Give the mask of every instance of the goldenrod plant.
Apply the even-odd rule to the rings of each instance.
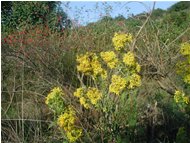
[[[185,59],[182,61],[178,62],[178,68],[177,72],[182,76],[185,83],[190,85],[190,44],[187,42],[183,43],[182,43],[180,48],[180,52],[181,54]]]
[[[183,61],[179,61],[177,64],[177,73],[181,75],[183,80],[187,87],[187,88],[190,87],[190,44],[187,42],[180,44],[180,53],[183,57],[184,59]],[[184,109],[189,106],[190,102],[190,95],[186,95],[183,91],[179,90],[176,90],[174,95],[174,99],[178,106],[182,109]]]
[[[89,53],[79,54],[77,57],[77,67],[79,80],[81,84],[74,93],[74,96],[78,98],[80,104],[87,110],[95,110],[104,116],[100,117],[101,121],[95,123],[96,127],[95,129],[100,132],[110,133],[110,138],[116,138],[113,134],[116,130],[116,126],[122,126],[123,123],[125,126],[130,125],[130,119],[123,119],[125,123],[117,121],[117,116],[115,120],[114,119],[117,114],[121,113],[120,117],[121,116],[126,117],[125,113],[121,112],[127,108],[127,104],[130,100],[135,102],[135,95],[138,88],[141,84],[141,76],[139,75],[140,69],[140,65],[135,57],[135,53],[132,51],[130,51],[130,46],[132,42],[132,35],[129,33],[115,33],[112,40],[113,42],[113,50],[105,51],[100,52],[99,54],[95,53]],[[86,84],[85,78],[89,79],[91,81]],[[109,117],[111,126],[106,123]],[[121,128],[120,132],[124,132],[125,127]],[[131,105],[135,108],[135,105]]]
[[[51,91],[47,96],[45,102],[52,111],[53,109],[53,112],[59,115],[60,114],[64,111],[65,105],[63,98],[64,94],[64,93],[60,87],[54,87]]]
[[[99,132],[102,131],[107,133],[110,132],[111,134],[110,138],[116,138],[113,134],[116,130],[116,126],[122,126],[123,123],[117,122],[114,118],[120,111],[130,107],[124,106],[128,101],[132,101],[136,95],[136,89],[141,85],[140,66],[136,58],[135,59],[135,54],[131,51],[129,46],[132,41],[132,35],[130,34],[116,33],[113,38],[113,43],[114,47],[112,51],[105,51],[100,53],[100,54],[89,52],[82,54],[77,55],[76,62],[77,60],[77,67],[79,80],[81,84],[75,91],[73,94],[78,100],[78,101],[85,110],[94,110],[102,114],[101,121],[99,121],[94,124],[95,128],[93,128]],[[64,130],[64,131],[69,142],[75,142],[81,137],[82,133],[82,128],[77,128],[74,126],[76,118],[77,118],[75,112],[72,107],[68,107],[64,103],[64,95],[62,90],[58,86],[49,93],[46,99],[46,104],[55,112],[59,112],[58,116],[57,123],[60,129]],[[112,118],[110,122],[112,125],[111,127],[106,124],[108,118]],[[85,77],[92,80],[90,83],[85,83]],[[128,120],[123,118],[125,120],[125,126],[131,125]],[[125,127],[121,128],[119,132],[125,132]],[[105,125],[105,128],[100,127]],[[64,104],[66,107],[62,108]],[[112,106],[110,109],[110,105]]]
[[[82,133],[82,129],[76,125],[76,122],[77,118],[76,113],[74,109],[71,105],[66,104],[64,100],[64,92],[60,87],[56,87],[54,88],[53,88],[46,98],[46,100],[45,102],[51,110],[53,110],[55,118],[55,122],[56,121],[58,126],[60,130],[63,134],[64,135],[66,135],[66,139],[70,142],[75,142],[81,137]]]

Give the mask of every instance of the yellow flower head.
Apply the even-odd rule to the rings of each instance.
[[[60,87],[56,87],[52,89],[53,94],[54,93],[58,93],[58,94],[62,92],[62,89]]]
[[[119,75],[113,75],[112,78],[111,82],[112,81],[109,87],[109,91],[114,93],[118,95],[119,95],[120,92],[125,88],[126,84],[126,80]]]
[[[185,95],[183,91],[181,91],[177,90],[176,92],[175,90],[174,99],[176,103],[177,103],[181,101]]]
[[[90,107],[90,105],[85,97],[81,97],[79,100],[81,105],[82,105],[87,109],[91,108]]]
[[[180,51],[182,55],[190,55],[190,44],[186,42],[182,44],[181,43],[181,47]]]
[[[98,58],[96,54],[94,53],[88,53],[87,51],[87,53],[83,55],[77,56],[77,63],[78,61],[77,69],[78,71],[83,73],[87,75],[91,75],[95,77],[98,75],[101,75],[103,71],[102,66],[101,68],[101,64],[98,60]]]
[[[56,98],[61,97],[63,94],[63,92],[61,88],[57,87],[53,88],[46,98],[46,101],[45,102],[47,105],[51,103],[50,102]]]
[[[128,54],[124,54],[123,59],[123,61],[126,65],[131,66],[135,65],[135,57],[133,53],[131,52],[126,53]]]
[[[103,70],[99,61],[98,62],[98,57],[96,55],[92,58],[91,65],[93,72],[93,76],[95,76],[96,78],[96,76],[101,74],[103,71]]]
[[[62,128],[66,133],[66,135],[68,139],[70,142],[74,142],[79,138],[81,137],[82,133],[82,129],[79,129],[75,127],[76,114],[73,108],[72,107],[68,107],[67,111],[63,114],[58,117],[57,123],[61,130]]]
[[[185,83],[190,84],[190,74],[188,74],[184,76],[184,81]]]
[[[87,53],[83,55],[77,56],[77,61],[79,64],[77,67],[77,69],[78,71],[83,73],[88,74],[92,71],[91,62],[90,56],[94,56],[92,54],[87,52]]]
[[[185,104],[189,104],[189,97],[185,96],[184,98],[183,96],[183,101]]]
[[[107,77],[107,71],[105,70],[103,70],[101,75],[102,79],[106,79]]]
[[[66,133],[67,139],[68,137],[69,142],[76,142],[76,140],[80,138],[82,134],[82,129],[78,129],[76,128]]]
[[[74,126],[75,121],[76,117],[75,112],[72,108],[69,107],[67,111],[63,114],[59,116],[57,122],[58,126],[66,131],[70,131]]]
[[[132,88],[137,87],[141,86],[141,78],[138,74],[134,73],[135,74],[132,74],[130,78],[128,88],[130,89],[134,89]]]
[[[87,92],[87,96],[90,100],[93,105],[96,105],[97,103],[101,98],[102,97],[102,93],[96,88],[90,87]]]
[[[75,96],[80,98],[84,93],[84,88],[80,87],[79,89],[78,87],[74,93],[74,97]]]
[[[185,93],[182,91],[177,90],[176,92],[175,90],[174,99],[176,103],[182,103],[189,104],[189,97],[185,96]]]
[[[132,35],[130,34],[123,34],[115,33],[115,34],[112,40],[114,46],[117,51],[118,51],[125,47],[127,43],[127,42],[131,42],[132,40]]]
[[[100,54],[103,60],[107,63],[108,67],[112,68],[111,69],[115,68],[118,62],[118,60],[116,54],[112,51],[108,51],[106,52],[101,52]]]
[[[74,93],[74,96],[78,97],[81,105],[85,107],[87,109],[89,109],[91,104],[96,105],[99,100],[101,99],[102,95],[102,94],[98,89],[93,87],[89,87],[88,89],[85,89],[81,87],[82,88],[78,88]]]
[[[78,87],[74,93],[74,96],[78,97],[81,105],[85,107],[87,109],[91,108],[90,107],[90,103],[89,105],[87,98],[86,97],[86,89],[82,87],[79,88]]]
[[[136,71],[139,72],[140,72],[141,68],[141,67],[137,62],[136,65]]]

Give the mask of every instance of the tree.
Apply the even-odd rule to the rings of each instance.
[[[115,17],[115,20],[122,21],[126,20],[126,18],[122,15],[118,15],[120,16]]]
[[[63,10],[61,7],[59,7],[57,13],[58,22],[56,27],[60,30],[62,30],[64,28],[71,28],[72,24],[71,20],[69,19],[67,15]]]
[[[190,2],[188,1],[182,1],[180,2],[179,2],[175,4],[168,9],[169,12],[175,11],[178,12],[178,11],[190,9]]]
[[[162,9],[158,8],[152,11],[152,16],[151,14],[152,18],[156,18],[154,19],[158,18],[161,18],[164,14],[165,12],[166,14],[166,11]]]
[[[2,27],[2,31],[4,31],[8,32],[13,31],[22,27],[26,27],[34,26],[40,24],[51,27],[53,29],[57,29],[62,30],[63,27],[66,28],[71,26],[71,23],[67,22],[67,23],[64,22],[69,20],[68,19],[67,15],[60,7],[60,2],[54,1],[12,1],[14,2],[7,1],[3,1],[1,2],[2,6],[2,22],[1,20]]]

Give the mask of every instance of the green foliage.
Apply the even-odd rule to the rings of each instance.
[[[103,22],[107,22],[113,20],[113,18],[109,16],[105,16],[100,20]]]
[[[115,17],[114,20],[121,21],[123,21],[127,19],[122,15],[118,15],[120,16]]]
[[[159,8],[154,10],[153,9],[151,17],[155,19],[160,18],[164,17],[163,16],[166,12],[166,11]]]
[[[180,127],[178,130],[176,137],[176,143],[182,143],[180,142],[187,143],[189,142],[189,138],[188,140],[186,129],[184,127]]]
[[[189,10],[190,6],[190,2],[188,1],[182,1],[180,2],[179,2],[175,4],[168,9],[168,11],[172,13],[172,12],[176,11],[174,12],[177,12],[185,10]]]
[[[70,20],[67,20],[67,16],[65,12],[60,8],[60,2],[26,2],[28,1],[22,2],[9,2],[6,1],[2,2],[2,22],[1,20],[2,26],[2,30],[5,32],[17,31],[16,30],[22,28],[20,27],[29,28],[32,26],[42,24],[45,26],[48,26],[53,29],[61,30],[65,27],[66,28],[71,26],[71,24]]]

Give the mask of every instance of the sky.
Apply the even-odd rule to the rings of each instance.
[[[153,6],[154,1],[141,1],[139,2],[135,1],[129,2],[131,1],[120,1],[122,2],[117,1],[113,2],[109,1],[107,2],[99,1],[95,2],[91,1],[73,1],[69,2],[63,1],[61,7],[62,5],[63,10],[67,13],[69,18],[76,22],[77,25],[85,25],[89,23],[98,21],[100,18],[107,15],[108,16],[115,17],[119,15],[122,15],[127,18],[129,16],[132,14],[136,15],[137,14],[144,12],[149,12]],[[178,1],[159,1],[157,2],[156,3],[155,8],[160,8],[165,10]]]

